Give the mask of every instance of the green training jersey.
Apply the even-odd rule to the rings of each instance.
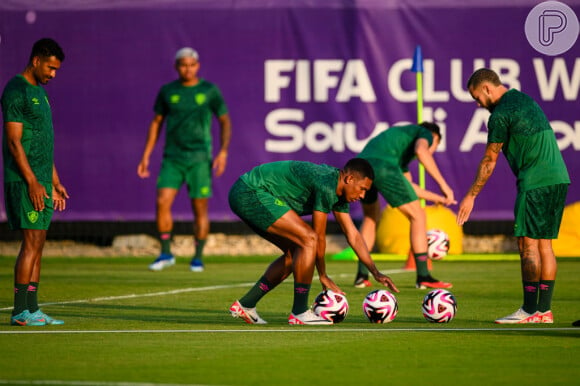
[[[166,130],[164,152],[164,157],[180,161],[186,163],[210,160],[212,156],[212,142],[211,129],[213,116],[220,117],[228,112],[226,104],[218,87],[207,81],[200,79],[198,84],[194,86],[183,86],[179,80],[163,85],[157,96],[154,108],[155,113],[165,116]]]
[[[428,142],[430,147],[433,142],[433,137],[432,132],[419,125],[408,125],[406,126],[397,126],[391,127],[370,140],[357,157],[365,159],[379,159],[398,166],[404,171],[408,171],[408,165],[416,157],[415,150],[415,143],[418,138],[425,138]]]
[[[535,101],[527,95],[513,88],[505,93],[493,110],[488,122],[488,143],[503,143],[502,150],[512,171],[517,178],[518,191],[524,191],[550,185],[570,183],[570,179],[553,131],[547,118]]]
[[[337,196],[336,192],[340,173],[338,169],[327,165],[320,165],[303,161],[279,161],[260,165],[240,177],[250,188],[265,190],[286,204],[300,215],[309,215],[316,211],[327,213],[331,211],[349,212],[349,203]]]
[[[45,90],[40,86],[31,85],[22,75],[17,75],[9,81],[5,87],[1,99],[3,122],[17,122],[22,123],[23,127],[21,142],[28,161],[33,172],[39,182],[52,183],[54,143],[54,135],[51,110]],[[6,135],[3,135],[4,181],[7,183],[24,181],[16,162],[9,150]]]

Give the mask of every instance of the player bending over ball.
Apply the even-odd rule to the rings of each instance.
[[[426,214],[420,203],[419,198],[439,204],[450,205],[456,203],[453,192],[441,174],[433,156],[435,151],[441,140],[440,129],[436,124],[425,122],[419,125],[397,126],[388,129],[371,139],[358,156],[368,161],[374,169],[375,177],[372,188],[362,201],[364,217],[360,229],[367,245],[372,249],[376,238],[376,230],[380,217],[380,204],[378,200],[379,192],[391,206],[400,210],[410,222],[410,243],[416,265],[416,287],[421,289],[432,288],[451,288],[453,284],[440,281],[432,277],[427,265],[428,253]],[[443,195],[428,191],[411,182],[411,175],[407,166],[416,157],[439,186]],[[369,286],[368,271],[359,262],[357,275],[355,279],[355,287],[362,288]]]
[[[229,193],[230,208],[258,234],[281,249],[283,253],[279,258],[272,262],[263,275],[245,295],[230,306],[232,316],[241,318],[251,324],[263,324],[267,323],[258,314],[255,307],[261,298],[292,274],[294,278],[294,303],[287,323],[313,325],[332,324],[332,322],[318,316],[309,309],[308,298],[315,265],[323,288],[342,293],[341,289],[327,276],[324,259],[326,244],[325,234],[328,214],[332,211],[349,244],[377,281],[385,285],[395,292],[399,292],[389,277],[379,272],[368,252],[368,248],[349,215],[349,203],[361,200],[371,186],[374,175],[371,165],[361,158],[350,159],[342,170],[333,167],[298,161],[283,161],[263,164],[243,175],[234,183]],[[312,227],[302,219],[302,215],[312,215]]]
[[[500,151],[504,153],[510,167],[517,178],[517,194],[514,211],[515,217],[515,235],[518,239],[523,291],[523,306],[512,314],[495,321],[500,324],[529,323],[553,323],[551,303],[557,268],[557,263],[552,247],[552,239],[557,239],[570,180],[553,131],[541,108],[527,95],[515,89],[509,90],[501,83],[498,75],[490,69],[480,69],[472,74],[467,84],[468,90],[478,105],[490,111],[487,145],[474,182],[460,204],[456,222],[462,226],[468,219],[473,209],[475,200],[494,171]]]

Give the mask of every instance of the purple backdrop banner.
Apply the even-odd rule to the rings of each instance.
[[[414,49],[420,44],[424,58],[424,119],[437,122],[444,130],[444,142],[435,157],[459,200],[463,196],[473,180],[485,147],[487,112],[477,108],[464,86],[472,71],[484,65],[497,70],[508,87],[520,89],[537,100],[552,123],[572,179],[568,202],[579,201],[580,156],[580,41],[556,57],[538,53],[526,39],[525,20],[538,1],[504,1],[470,2],[450,0],[432,1],[337,1],[317,2],[261,1],[106,1],[82,6],[73,1],[51,1],[49,6],[14,0],[0,2],[0,87],[24,68],[33,42],[42,37],[54,37],[65,49],[66,59],[55,79],[46,87],[53,109],[56,138],[56,166],[71,196],[67,211],[56,215],[56,220],[153,220],[155,202],[155,177],[141,181],[136,172],[153,112],[152,105],[160,86],[176,78],[173,62],[174,53],[183,46],[192,46],[200,52],[201,76],[219,85],[228,104],[233,125],[232,144],[226,174],[214,180],[214,197],[210,203],[212,220],[236,220],[227,203],[228,188],[240,174],[263,162],[288,159],[306,160],[340,166],[359,152],[369,138],[392,125],[417,121],[415,75],[410,71]],[[511,219],[515,190],[515,180],[502,156],[494,175],[477,201],[473,219]],[[183,220],[191,219],[191,208],[184,192],[179,193],[174,210],[175,218]],[[152,158],[152,173],[158,174],[163,137]],[[564,2],[580,16],[580,0]],[[6,217],[1,203],[0,221]],[[354,214],[360,213],[359,205],[353,205]],[[427,187],[434,188],[428,177]]]

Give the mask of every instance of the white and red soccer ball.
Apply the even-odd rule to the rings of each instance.
[[[314,313],[334,323],[340,323],[346,318],[349,308],[348,302],[345,295],[333,292],[332,290],[326,290],[318,294],[314,301],[312,308]]]
[[[388,323],[394,320],[398,312],[398,303],[396,297],[388,291],[383,289],[379,289],[370,292],[365,298],[362,305],[363,313],[371,323]]]
[[[426,294],[423,300],[422,307],[422,311],[423,315],[427,321],[435,323],[448,323],[454,318],[457,310],[457,303],[453,294],[447,290],[441,289],[435,289]]]
[[[446,256],[449,250],[450,244],[449,236],[444,231],[437,229],[432,229],[427,232],[428,252],[428,257],[434,260],[439,260]]]

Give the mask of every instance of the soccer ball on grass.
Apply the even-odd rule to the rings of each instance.
[[[333,292],[332,290],[326,290],[318,294],[313,303],[312,309],[315,314],[335,323],[340,323],[346,318],[349,308],[349,306],[345,295]]]
[[[447,290],[441,289],[435,289],[426,294],[423,300],[422,307],[422,311],[423,315],[427,321],[435,323],[448,323],[454,318],[457,310],[457,303],[453,294]]]
[[[365,298],[362,305],[363,311],[364,314],[371,323],[388,323],[394,320],[398,312],[398,302],[394,295],[388,291],[383,289],[379,289],[370,292]]]

